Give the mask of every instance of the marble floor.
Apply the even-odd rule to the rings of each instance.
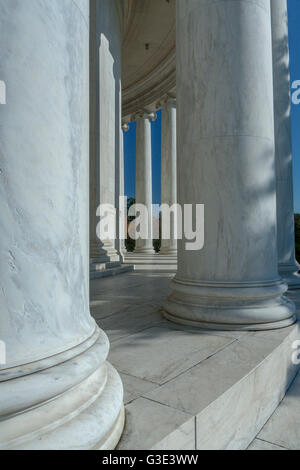
[[[126,422],[125,432],[119,446],[120,450],[156,449],[165,450],[185,450],[221,448],[246,449],[274,412],[297,373],[296,367],[291,365],[290,356],[291,342],[300,339],[300,332],[298,324],[286,329],[266,332],[217,332],[200,330],[173,324],[164,319],[161,312],[162,303],[168,294],[170,281],[175,273],[148,270],[147,272],[133,272],[116,277],[91,281],[91,311],[98,324],[108,334],[111,344],[109,361],[116,367],[122,378],[125,390]],[[277,422],[288,424],[285,411],[280,412],[280,406],[251,447],[274,445],[281,447],[289,447],[278,430]],[[300,396],[300,378],[294,382],[295,391],[291,388],[292,397],[284,400],[294,402],[298,390]],[[295,439],[300,443],[299,430],[289,445],[296,447]],[[291,297],[300,305],[300,294],[294,293]],[[276,375],[272,372],[276,366]]]
[[[284,399],[253,442],[250,446],[248,450],[300,450],[300,373],[299,371],[296,377],[288,391]],[[300,293],[298,294],[295,292],[289,295],[297,302],[299,308]]]

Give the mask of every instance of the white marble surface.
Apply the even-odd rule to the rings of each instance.
[[[137,333],[115,343],[110,355],[110,360],[120,372],[126,373],[158,384],[162,384],[179,375],[188,368],[190,368],[219,351],[232,342],[231,338],[186,332],[177,330],[171,330],[166,327],[156,326]]]
[[[162,323],[163,320],[160,313],[157,310],[157,306],[150,303],[141,309],[140,306],[133,306],[128,310],[126,310],[102,320],[99,323],[109,337],[110,341],[114,342],[131,335],[132,333],[142,331],[154,325]]]
[[[272,445],[279,446],[291,450],[300,450],[300,405],[299,401],[300,391],[300,376],[299,373],[283,401],[258,435],[258,439],[272,443]]]
[[[204,331],[186,326],[175,325],[165,321],[159,325],[154,324],[137,333],[125,323],[118,327],[128,336],[111,344],[111,360],[120,370],[124,383],[127,414],[127,422],[124,436],[120,444],[120,449],[185,449],[197,442],[197,449],[247,449],[276,408],[297,371],[297,367],[291,365],[292,342],[300,337],[299,326],[295,325],[279,330],[255,332]],[[147,310],[150,302],[162,301],[168,293],[167,277],[153,269],[153,272],[128,274],[123,277],[118,295],[120,301],[134,301],[135,310],[126,309],[128,322],[134,324],[134,318]],[[93,297],[108,299],[107,295],[120,280],[112,279],[102,283],[92,282]],[[191,438],[190,431],[182,433],[182,423],[177,421],[178,412],[196,419],[197,430]],[[113,314],[108,318],[111,325],[118,322],[118,314]],[[158,303],[151,319],[155,322],[160,309]],[[296,303],[299,296],[296,290],[291,293]],[[175,433],[178,427],[179,435]]]
[[[152,235],[153,237],[152,205],[153,201],[152,196],[152,154],[151,131],[151,121],[145,116],[143,115],[136,118],[136,137],[137,141],[136,146],[136,204],[142,204],[148,209],[148,239],[138,239],[136,242],[136,246],[135,253],[154,253]]]
[[[177,135],[176,131],[177,127],[176,112],[176,100],[169,98],[162,108],[162,133],[161,178],[161,202],[171,208],[177,203]],[[168,239],[162,239],[160,254],[166,255],[173,254],[177,255],[176,222],[176,214],[170,218],[170,235]],[[162,211],[162,225],[164,222],[164,214]]]
[[[124,149],[124,131],[122,130],[120,134],[120,154],[119,167],[116,176],[120,178],[117,179],[116,191],[117,207],[121,214],[120,217],[121,221],[117,220],[117,234],[116,247],[123,261],[127,251],[125,244],[125,238],[127,235],[127,204],[125,199],[119,199],[124,198],[125,194],[125,172]],[[119,205],[121,201],[121,206]]]
[[[117,450],[195,450],[195,419],[189,415],[143,398],[140,398],[126,407],[126,428]]]
[[[191,322],[199,327],[227,329],[260,329],[287,326],[295,321],[293,304],[281,298],[287,287],[278,276],[276,224],[276,197],[271,35],[270,0],[214,1],[177,0],[177,83],[178,163],[178,204],[205,204],[205,247],[199,251],[185,251],[185,240],[178,243],[178,273],[172,285],[173,292],[165,306],[167,318],[179,322]]]
[[[89,182],[89,72],[89,2],[85,0],[76,3],[70,0],[33,0],[29,2],[0,0],[0,74],[7,84],[7,105],[0,108],[0,252],[1,256],[0,279],[0,338],[7,345],[7,364],[0,369],[0,449],[90,449],[94,447],[116,447],[123,428],[123,388],[117,372],[106,362],[109,346],[105,333],[98,329],[89,312],[89,232],[88,190]]]
[[[287,450],[287,449],[277,446],[268,442],[264,441],[260,439],[255,439],[252,444],[251,444],[247,450],[254,451],[282,451]]]
[[[172,273],[177,270],[177,249],[176,251],[176,255],[167,255],[163,253],[155,254],[151,254],[127,253],[124,259],[124,264],[129,265],[133,265],[135,271],[152,271],[153,269]],[[170,243],[166,243],[167,250],[169,250]]]
[[[99,204],[108,204],[115,208],[118,204],[120,158],[121,140],[121,28],[118,10],[118,0],[105,0],[97,1],[93,0],[91,4],[92,15],[91,28],[91,35],[94,39],[91,49],[90,80],[90,98],[91,102],[90,119],[90,155],[91,161],[90,184],[90,198],[91,216],[90,227],[91,249],[91,258],[100,258],[104,261],[119,261],[120,257],[116,250],[116,240],[109,237],[102,240],[97,239],[96,228],[101,218],[95,215]]]
[[[75,4],[69,0],[48,2],[34,0],[25,4],[19,0],[14,3],[0,0],[1,42],[4,46],[1,53],[1,76],[7,84],[7,105],[0,108],[1,141],[0,146],[0,211],[2,215],[0,223],[0,247],[1,257],[0,280],[1,339],[7,344],[7,367],[25,364],[72,348],[92,335],[96,325],[90,316],[88,306],[89,293],[87,272],[88,248],[88,56],[88,31],[86,23]]]
[[[278,258],[279,264],[279,272],[288,284],[290,289],[296,288],[300,288],[300,275],[297,273],[300,268],[295,258],[294,208],[293,197],[293,174],[292,151],[291,116],[290,89],[290,70],[288,32],[288,23],[287,0],[272,0],[271,4],[273,59],[274,98],[275,134],[277,197]]]
[[[158,387],[158,385],[131,375],[121,374],[121,378],[124,386],[124,404],[126,405],[139,398],[154,389]]]

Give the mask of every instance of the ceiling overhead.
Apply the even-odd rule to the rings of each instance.
[[[128,116],[142,109],[146,109],[163,96],[174,89],[176,85],[176,0],[125,0],[125,19],[123,39],[123,117]]]

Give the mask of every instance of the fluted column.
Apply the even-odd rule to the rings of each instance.
[[[151,132],[151,124],[150,119],[155,117],[143,114],[142,114],[137,117],[136,124],[137,141],[136,156],[136,204],[142,204],[147,208],[148,214],[148,235],[147,239],[137,239],[135,253],[148,254],[154,254],[153,243],[152,198],[152,155]]]
[[[286,0],[271,0],[271,5],[273,48],[274,103],[275,131],[276,166],[277,180],[277,211],[279,272],[288,284],[290,289],[296,289],[300,288],[300,276],[298,272],[300,268],[295,258],[294,204],[293,201],[293,174],[292,155],[291,122],[290,83],[288,29],[287,4]]]
[[[7,105],[0,107],[0,318],[0,340],[6,344],[7,363],[0,367],[0,449],[110,449],[117,445],[124,424],[122,384],[116,371],[106,362],[109,346],[105,333],[98,328],[89,311],[89,232],[89,209],[88,205],[89,165],[89,1],[81,1],[79,5],[71,0],[33,0],[29,2],[0,0],[0,75],[7,84]]]
[[[119,168],[121,133],[121,27],[118,4],[119,0],[92,0],[95,5],[94,9],[95,13],[91,20],[91,63],[90,72],[91,90],[90,94],[91,108],[90,125],[91,147],[91,172],[90,170],[91,180],[90,204],[92,209],[90,233],[91,257],[92,263],[120,262],[120,257],[117,251],[116,236],[113,237],[109,234],[99,239],[99,230],[97,233],[97,227],[100,221],[100,213],[96,212],[100,204],[110,206],[112,216],[114,211],[118,206],[118,182],[115,176],[119,174]],[[105,212],[104,217],[108,217],[109,213]]]
[[[165,222],[170,224],[170,239],[162,239],[161,252],[162,255],[177,255],[176,223],[177,213],[174,208],[177,202],[177,156],[176,113],[176,99],[169,96],[162,109],[162,183],[161,192],[162,204],[174,209],[173,212],[162,211],[162,224],[164,224],[164,217],[170,214],[170,218]]]
[[[278,274],[276,223],[276,196],[271,35],[270,0],[211,1],[177,0],[177,102],[178,124],[178,191],[180,204],[205,204],[204,249],[193,251],[185,238],[179,243],[178,258],[178,273],[172,284],[172,293],[165,305],[166,316],[173,321],[214,329],[231,329],[260,330],[287,326],[295,321],[295,306],[284,297],[287,287]]]

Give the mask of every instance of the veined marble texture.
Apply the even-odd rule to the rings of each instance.
[[[295,321],[293,304],[282,297],[288,288],[279,277],[277,263],[276,196],[271,28],[270,5],[269,0],[251,1],[217,1],[177,0],[177,99],[178,131],[178,204],[205,204],[205,247],[200,251],[185,251],[184,246],[185,240],[178,242],[178,273],[172,285],[173,292],[165,306],[167,318],[180,322],[192,322],[204,327],[232,329],[238,328],[261,329],[288,325]]]
[[[2,44],[0,73],[7,85],[7,105],[0,108],[1,137],[0,142],[0,213],[0,247],[1,257],[0,280],[1,339],[6,342],[8,367],[12,367],[53,355],[73,347],[89,338],[96,329],[88,310],[88,280],[87,276],[88,238],[88,124],[88,27],[77,7],[71,0],[33,0],[29,2],[0,0],[0,39]]]
[[[120,261],[120,256],[116,249],[116,240],[109,238],[100,241],[96,233],[97,225],[100,221],[99,214],[95,215],[100,204],[108,204],[116,208],[118,204],[120,187],[119,182],[121,141],[121,26],[118,11],[118,0],[91,0],[91,38],[90,93],[91,110],[90,115],[90,151],[91,165],[90,182],[91,186],[90,197],[91,219],[90,229],[91,245],[91,258],[100,259],[104,262],[115,262]]]
[[[288,23],[287,0],[272,0],[271,5],[272,31],[273,57],[274,99],[275,133],[276,166],[277,194],[277,215],[279,272],[288,284],[290,289],[300,288],[300,275],[298,274],[300,267],[295,258],[294,204],[293,203],[293,175],[292,152],[291,115],[290,90],[289,50],[288,37]]]
[[[177,202],[177,134],[176,105],[176,101],[169,97],[162,110],[162,183],[161,188],[162,200],[162,204],[167,204],[171,209]],[[161,252],[160,253],[164,255],[177,255],[177,241],[175,235],[176,220],[174,219],[175,215],[171,217],[170,226],[170,238],[168,239],[162,240]],[[162,212],[162,214],[162,224],[164,221]]]
[[[119,440],[124,422],[122,384],[116,372],[106,361],[109,345],[106,335],[98,328],[89,311],[89,32],[89,0],[11,0],[0,0],[0,75],[7,85],[7,104],[0,109],[0,340],[6,343],[7,364],[0,368],[0,449],[69,449],[114,448]]]
[[[137,128],[136,133],[137,137],[136,160],[136,204],[143,204],[148,210],[148,239],[137,239],[135,253],[154,253],[152,235],[152,155],[151,132],[151,124],[149,118],[145,115],[137,117]]]

